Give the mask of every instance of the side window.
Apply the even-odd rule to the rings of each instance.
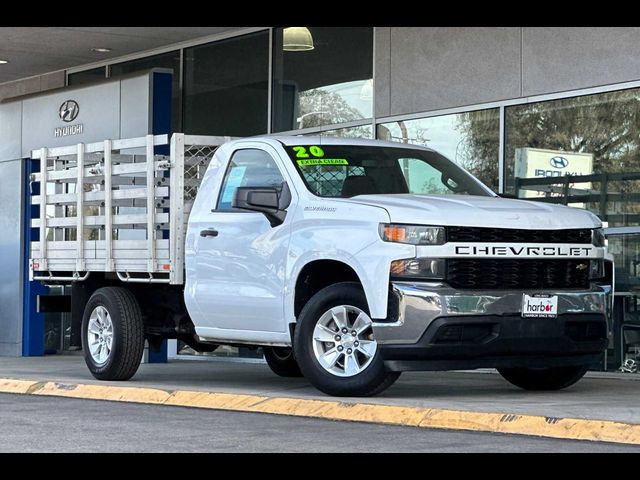
[[[255,149],[238,150],[233,156],[229,164],[223,183],[216,209],[218,211],[233,211],[232,206],[236,191],[238,187],[272,188],[281,189],[285,181],[275,162],[271,156],[264,151]]]

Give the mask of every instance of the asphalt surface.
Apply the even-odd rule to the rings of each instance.
[[[44,397],[37,397],[0,394],[0,452],[237,452],[375,452],[589,452],[620,452],[639,453],[640,447],[599,443],[567,441],[541,438],[467,432],[454,432],[286,417],[258,414],[222,412],[160,406],[152,406]]]

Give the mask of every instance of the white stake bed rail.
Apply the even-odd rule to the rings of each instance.
[[[169,145],[168,136],[153,136],[36,150],[32,151],[32,159],[40,159],[40,173],[31,174],[31,192],[35,182],[40,184],[40,194],[31,196],[31,204],[39,206],[40,218],[31,220],[31,227],[39,229],[39,241],[31,243],[30,262],[31,280],[54,281],[83,281],[93,272],[112,273],[125,282],[182,284],[184,280],[184,243],[188,218],[199,187],[216,149],[232,138],[191,136],[174,134]],[[170,156],[153,154],[159,148],[170,146]]]

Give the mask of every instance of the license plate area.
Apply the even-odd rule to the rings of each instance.
[[[558,296],[541,294],[529,295],[523,295],[522,308],[522,318],[541,318],[554,319],[558,317]]]

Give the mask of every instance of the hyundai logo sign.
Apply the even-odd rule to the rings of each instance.
[[[77,118],[79,114],[79,106],[77,102],[73,100],[68,100],[63,102],[59,109],[59,116],[61,120],[67,123],[73,122]]]
[[[553,157],[550,161],[551,166],[558,169],[564,169],[568,167],[569,163],[568,159],[561,157],[557,156],[559,157]]]
[[[67,100],[60,105],[58,112],[59,118],[64,122],[68,124],[77,119],[80,110],[79,105],[75,100]],[[84,131],[84,126],[81,122],[77,124],[70,125],[54,128],[54,137],[59,138],[70,136],[81,135]]]

